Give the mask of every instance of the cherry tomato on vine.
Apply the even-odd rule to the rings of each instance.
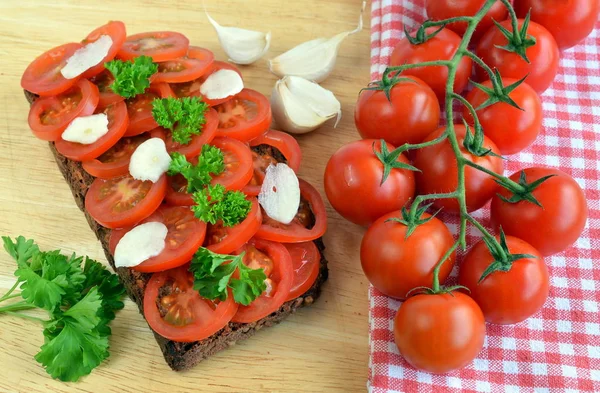
[[[421,44],[415,45],[411,44],[406,37],[400,40],[394,49],[391,56],[391,66],[399,66],[405,64],[412,64],[429,61],[444,60],[450,60],[453,56],[460,45],[461,39],[457,34],[447,28],[443,28],[436,36]],[[445,101],[446,85],[448,77],[448,69],[444,66],[427,66],[406,70],[401,74],[415,76],[419,78],[432,88],[440,101]],[[460,94],[466,87],[468,83],[472,68],[472,60],[467,57],[463,57],[460,61],[457,67],[454,85],[454,92]],[[427,28],[425,34],[432,34],[437,28]]]
[[[438,127],[440,116],[439,102],[433,90],[421,80],[413,76],[406,76],[395,80],[378,82],[379,86],[373,86],[361,92],[355,110],[355,123],[358,131],[363,139],[383,139],[396,146],[400,146],[406,143],[417,144]],[[379,90],[369,90],[375,87]],[[386,94],[387,90],[389,94],[389,100]]]
[[[457,189],[458,179],[458,171],[456,157],[450,143],[447,139],[440,143],[417,150],[415,154],[413,163],[420,171],[415,174],[417,189],[418,194],[446,193],[453,192]],[[464,172],[465,182],[465,192],[467,211],[473,211],[478,210],[486,204],[499,189],[493,177],[472,167],[465,166]],[[465,147],[464,142],[466,134],[466,129],[464,125],[455,124],[454,128],[463,157],[498,174],[503,174],[503,161],[500,157],[489,155],[479,157]],[[441,208],[448,212],[459,212],[459,204],[456,198],[433,200],[434,206]],[[493,153],[500,154],[499,149],[491,140],[484,136],[482,146],[483,151],[490,149]],[[441,128],[428,136],[424,141],[431,141],[439,137],[445,132],[445,128]]]
[[[487,322],[498,324],[512,324],[520,322],[528,318],[540,310],[549,295],[549,279],[548,270],[543,258],[536,249],[523,240],[510,236],[506,236],[506,245],[511,254],[527,254],[533,256],[529,258],[523,258],[510,262],[498,263],[483,240],[478,242],[467,254],[461,265],[459,276],[459,284],[468,288],[470,295],[481,308]],[[482,276],[493,262],[498,266],[498,270],[493,271],[482,280]],[[509,271],[502,271],[507,267]]]
[[[499,71],[502,77],[518,79],[526,78],[526,82],[537,92],[541,94],[552,84],[557,73],[559,62],[559,52],[556,42],[548,30],[535,22],[530,22],[527,29],[528,45],[519,44],[512,38],[510,43],[501,30],[494,26],[489,29],[481,39],[476,48],[476,54],[490,67]],[[522,47],[528,59],[529,63],[517,53],[500,48],[509,44]],[[489,77],[483,68],[476,66],[476,72],[478,80],[485,80]],[[507,20],[499,24],[509,31],[513,32],[511,21]],[[518,19],[519,32],[523,28],[524,19]],[[531,37],[535,38],[535,44],[531,45]],[[521,43],[525,42],[522,38],[518,38]]]
[[[373,286],[385,295],[400,299],[404,299],[409,291],[419,286],[431,286],[433,279],[433,272],[434,268],[444,255],[454,244],[453,236],[442,221],[425,213],[418,218],[423,221],[429,218],[432,219],[417,226],[412,234],[407,237],[408,226],[404,223],[392,220],[404,218],[401,212],[395,211],[380,217],[367,231],[362,240],[360,254],[362,268],[367,278]],[[440,283],[446,280],[452,270],[455,260],[455,251],[442,265],[439,274]]]
[[[493,196],[491,207],[491,218],[494,228],[502,227],[505,233],[519,238],[530,244],[544,256],[552,255],[560,252],[571,246],[579,237],[584,229],[588,214],[588,208],[583,190],[572,177],[556,169],[535,167],[524,169],[525,183],[530,184],[547,176],[552,176],[542,183],[531,192],[531,196],[540,203],[541,207],[527,200],[522,200],[515,203],[511,203],[504,200],[514,198],[515,194],[503,188],[500,191],[500,196]],[[516,172],[509,179],[520,183],[521,172]]]
[[[464,367],[473,361],[482,348],[486,331],[484,316],[478,305],[468,296],[459,292],[434,294],[421,294],[411,297],[400,306],[394,322],[394,331],[395,341],[400,353],[411,365],[419,370],[434,373],[444,373]]]
[[[576,45],[587,37],[592,32],[597,21],[600,10],[600,2],[596,0],[519,0],[515,2],[515,10],[518,17],[524,18],[531,9],[531,20],[543,26],[548,29],[555,39],[560,49],[566,49]]]
[[[486,0],[464,0],[460,1],[452,0],[427,0],[425,6],[428,18],[435,21],[464,16],[474,16],[483,6]],[[494,25],[493,20],[500,21],[504,20],[507,15],[507,9],[499,0],[490,9],[477,26],[474,32],[472,42],[476,42],[490,27]],[[467,26],[467,22],[454,22],[445,26],[461,36],[465,33]]]
[[[389,164],[384,165],[385,158],[379,158],[376,154],[384,154],[380,157],[389,157],[394,147],[386,143],[386,150],[382,153],[380,141],[370,139],[353,142],[344,146],[332,155],[326,167],[324,179],[324,186],[327,197],[335,210],[348,220],[359,225],[367,226],[386,213],[400,209],[414,196],[415,184],[413,172],[409,168],[409,161],[403,154],[391,163],[391,172],[384,182],[384,167]]]
[[[510,92],[509,96],[521,109],[516,108],[505,102],[498,102],[477,111],[477,115],[486,136],[496,144],[501,154],[506,155],[518,153],[533,143],[542,128],[543,116],[542,104],[538,95],[525,81]],[[467,101],[476,108],[485,102],[490,97],[487,93],[475,87],[466,97]],[[474,120],[469,110],[464,106],[463,117],[472,125]],[[509,86],[518,80],[507,78],[502,80],[505,86]],[[481,84],[488,88],[492,88],[492,82],[488,80]]]

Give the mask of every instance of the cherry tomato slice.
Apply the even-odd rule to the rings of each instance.
[[[193,212],[188,207],[171,206],[163,205],[156,210],[153,214],[138,224],[139,225],[150,222],[161,222],[167,227],[168,231],[165,240],[165,249],[158,255],[148,259],[137,266],[133,267],[134,270],[142,272],[155,272],[162,271],[180,266],[189,261],[202,244],[204,240],[206,232],[206,224],[195,217]],[[123,236],[133,228],[127,228],[125,229],[116,229],[111,232],[109,246],[111,254],[113,255],[119,242]]]
[[[85,207],[89,214],[101,225],[108,228],[120,228],[132,226],[151,215],[160,205],[165,195],[167,182],[164,174],[155,184],[150,181],[141,182],[128,175],[112,179],[96,179],[89,188],[85,198]]]
[[[275,148],[282,154],[286,160],[287,165],[296,172],[298,172],[302,158],[301,148],[295,138],[289,134],[275,130],[269,130],[268,132],[250,141],[249,144],[252,147],[262,146]],[[261,186],[264,180],[266,168],[271,164],[276,164],[277,162],[274,157],[266,153],[262,154],[252,151],[254,171],[253,176],[249,184],[242,190],[248,195],[257,196],[260,192]]]
[[[54,143],[57,151],[66,157],[76,161],[84,161],[94,159],[107,151],[117,143],[124,134],[129,123],[126,106],[123,101],[105,108],[98,108],[95,113],[105,113],[108,118],[108,132],[92,144],[83,144],[66,141],[61,138]]]
[[[108,70],[104,70],[94,77],[90,78],[90,81],[98,87],[100,96],[98,106],[101,107],[105,107],[125,100],[125,97],[118,94],[114,93],[110,86],[114,82],[114,78]]]
[[[327,226],[327,218],[324,203],[318,191],[306,181],[299,179],[301,195],[301,203],[297,214],[293,221],[289,224],[283,224],[271,219],[265,214],[263,214],[263,222],[255,236],[259,238],[282,243],[297,243],[315,240],[320,237],[325,233]],[[314,217],[314,224],[311,218],[311,210]]]
[[[294,272],[294,279],[288,296],[286,301],[292,300],[301,296],[311,288],[319,275],[321,255],[317,247],[314,242],[310,241],[311,242],[283,244],[291,255]]]
[[[125,41],[126,37],[126,31],[125,24],[120,21],[111,21],[104,25],[99,27],[90,33],[81,43],[85,45],[97,41],[101,36],[106,35],[110,36],[113,43],[104,59],[94,66],[83,73],[81,78],[90,78],[100,73],[105,70],[104,64],[114,59],[120,49]]]
[[[106,179],[127,175],[129,171],[129,165],[131,156],[138,146],[152,137],[158,137],[164,140],[164,134],[160,134],[160,128],[153,132],[152,135],[149,133],[144,133],[138,136],[121,138],[118,142],[107,151],[98,157],[89,161],[82,162],[83,169],[91,175],[95,177]]]
[[[214,225],[209,224],[207,228],[207,233],[205,241],[205,247],[216,253],[223,254],[228,254],[238,249],[252,238],[256,233],[262,222],[262,213],[256,198],[250,198],[252,205],[251,210],[245,220],[233,227],[225,227],[219,222]]]
[[[210,50],[197,47],[190,47],[187,56],[158,64],[158,72],[154,80],[156,82],[179,83],[193,81],[207,73],[211,67],[214,60],[214,55]]]
[[[212,335],[227,325],[238,309],[231,293],[225,301],[212,301],[202,298],[193,287],[193,275],[187,270],[189,266],[185,265],[178,268],[156,273],[149,280],[144,293],[144,316],[152,329],[160,335],[170,340],[181,342],[190,342],[202,340]]]
[[[159,126],[158,125],[152,115],[152,101],[158,98],[163,98],[174,97],[173,93],[168,84],[164,83],[157,84],[152,84],[143,94],[139,94],[135,97],[126,101],[127,105],[130,122],[129,126],[124,136],[134,136],[153,129]]]
[[[35,136],[42,140],[53,141],[58,140],[71,121],[80,116],[85,116],[93,114],[98,104],[99,98],[98,88],[93,84],[87,80],[81,78],[74,87],[63,93],[54,97],[45,97],[36,100],[31,107],[28,118],[29,125]]]
[[[186,156],[186,158],[191,159],[199,155],[204,144],[210,143],[213,139],[215,137],[218,125],[218,115],[213,109],[209,109],[205,115],[205,123],[202,127],[202,130],[200,134],[194,135],[189,143],[185,145],[180,144],[172,139],[172,134],[170,130],[164,130],[166,147],[169,153],[177,152]]]
[[[149,32],[136,34],[128,37],[119,51],[117,56],[122,59],[129,60],[143,55],[151,57],[154,62],[162,62],[172,60],[183,56],[187,53],[189,45],[189,40],[182,34],[176,32],[166,31],[159,31],[155,32]]]
[[[21,79],[21,87],[26,90],[41,96],[53,96],[64,92],[73,86],[78,80],[78,78],[68,79],[62,76],[60,71],[66,64],[66,60],[70,58],[77,50],[84,46],[78,43],[69,43],[51,49],[39,56],[29,64]]]
[[[200,87],[210,75],[219,70],[224,69],[232,70],[238,73],[242,77],[241,71],[236,67],[230,63],[219,61],[213,61],[211,67],[200,77],[192,81],[183,83],[175,83],[171,84],[172,89],[177,97],[189,97],[193,96],[202,97],[200,93]],[[214,106],[227,100],[227,98],[220,100],[205,100],[209,106]],[[201,50],[203,48],[191,47],[187,57],[192,56],[193,51]]]
[[[256,138],[268,130],[272,119],[270,104],[268,99],[262,94],[250,89],[243,89],[240,93],[229,100],[214,107],[219,115],[219,126],[217,131],[217,135],[230,137],[242,141],[248,141]]]
[[[243,262],[247,265],[251,265],[255,259],[264,259],[266,256],[273,264],[273,269],[267,279],[267,289],[262,295],[257,298],[248,306],[239,306],[238,310],[232,319],[232,322],[241,323],[250,323],[265,317],[280,308],[288,297],[294,278],[294,271],[290,254],[282,244],[258,239],[252,239],[249,243],[237,251],[240,253],[246,251]],[[257,249],[260,253],[255,252]]]

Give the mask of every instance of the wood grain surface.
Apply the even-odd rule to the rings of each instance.
[[[43,342],[42,328],[34,322],[4,315],[0,316],[0,392],[314,392],[365,392],[368,369],[368,317],[367,284],[360,267],[358,248],[363,230],[343,220],[328,205],[329,229],[325,239],[331,271],[321,298],[312,306],[302,310],[278,326],[263,330],[254,337],[203,362],[190,371],[177,373],[169,369],[145,321],[130,299],[112,324],[111,357],[79,383],[63,383],[51,379],[33,357]],[[130,34],[150,30],[175,30],[186,34],[192,43],[213,50],[217,59],[226,60],[215,33],[205,17],[201,0],[101,0],[1,0],[0,8],[0,235],[23,235],[36,240],[43,249],[59,249],[86,255],[105,262],[101,248],[76,205],[52,158],[46,143],[34,138],[27,125],[28,105],[22,94],[20,78],[28,63],[44,51],[60,44],[81,39],[94,28],[112,19],[124,20]],[[256,64],[241,68],[247,86],[269,95],[277,77],[269,73],[266,60],[306,40],[330,36],[355,27],[360,7],[359,0],[205,0],[206,7],[220,24],[272,31],[273,39],[268,55]],[[299,139],[304,154],[301,175],[323,192],[322,177],[327,158],[344,143],[358,138],[353,121],[353,108],[359,89],[369,80],[369,9],[365,15],[365,30],[348,38],[342,45],[335,71],[322,85],[334,92],[342,104],[343,118],[336,130],[329,125]],[[0,295],[14,283],[15,263],[2,251],[0,255]]]

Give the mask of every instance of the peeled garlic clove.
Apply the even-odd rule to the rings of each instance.
[[[341,43],[348,36],[360,32],[363,27],[363,22],[362,15],[366,6],[366,2],[363,2],[357,28],[351,31],[340,33],[330,38],[318,38],[301,44],[297,46],[269,61],[269,65],[271,72],[280,77],[289,76],[299,76],[318,83],[326,79],[332,71],[335,65],[338,51]]]
[[[290,133],[301,134],[312,131],[319,127],[333,117],[337,117],[334,128],[338,123],[341,117],[341,104],[335,97],[332,92],[315,83],[300,77],[294,76],[287,76],[277,82],[272,92],[271,99],[271,104],[273,117],[279,128]]]
[[[279,163],[275,165],[272,164],[267,167],[264,180],[258,198],[259,203],[263,208],[266,215],[274,220],[286,224],[291,223],[298,211],[300,200],[300,191],[298,178],[293,170],[284,163]]]
[[[271,36],[270,32],[264,33],[235,27],[221,26],[205,11],[207,17],[217,33],[221,46],[229,58],[232,63],[245,65],[250,64],[258,60],[266,53],[270,46]]]
[[[243,90],[244,86],[242,78],[236,71],[225,69],[221,69],[211,74],[201,86],[200,88],[200,92],[206,99],[214,100],[226,98],[237,94]]]

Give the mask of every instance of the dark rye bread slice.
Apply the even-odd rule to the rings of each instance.
[[[327,261],[324,256],[323,252],[325,248],[322,239],[316,239],[315,243],[321,252],[320,273],[312,287],[301,297],[284,303],[279,310],[260,320],[249,324],[230,323],[224,328],[210,337],[200,341],[188,343],[173,342],[152,331],[163,353],[165,360],[172,369],[178,371],[188,369],[217,352],[229,347],[239,341],[249,337],[264,327],[268,327],[280,322],[299,308],[311,304],[319,297],[322,284],[327,280],[328,274]],[[108,247],[110,230],[101,226],[89,215],[84,206],[85,195],[94,178],[83,169],[80,163],[70,160],[63,156],[56,150],[51,141],[49,145],[61,172],[70,187],[77,206],[82,210],[91,228],[101,243],[108,261],[113,269],[115,269],[129,296],[138,306],[143,316],[143,294],[150,274],[139,273],[127,268],[115,268],[113,259]],[[269,153],[278,161],[285,163],[285,159],[281,153],[265,145],[260,145],[253,149],[260,154]],[[30,104],[36,99],[35,95],[25,91],[25,95]]]

